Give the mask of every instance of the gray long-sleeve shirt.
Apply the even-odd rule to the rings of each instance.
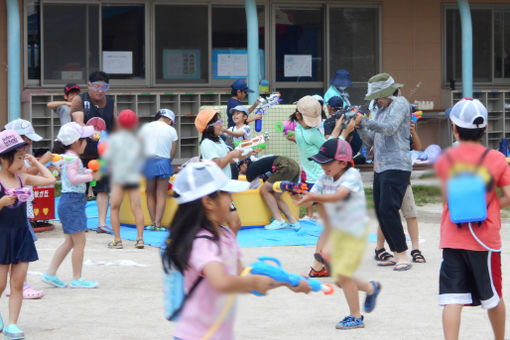
[[[410,151],[410,123],[411,119],[410,105],[406,98],[402,96],[396,97],[388,97],[393,100],[389,106],[385,108],[379,108],[374,120],[364,117],[361,123],[363,127],[358,131],[366,145],[374,145],[374,154],[375,172],[379,173],[389,170],[395,170],[412,171],[412,165]]]

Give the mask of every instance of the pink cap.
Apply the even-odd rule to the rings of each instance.
[[[16,131],[12,130],[5,130],[0,132],[0,154],[3,154],[15,149],[28,145],[28,143],[24,141],[21,137]]]

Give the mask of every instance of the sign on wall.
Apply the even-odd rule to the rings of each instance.
[[[200,79],[201,74],[200,63],[200,49],[163,49],[163,75],[163,79]]]
[[[248,75],[248,57],[246,49],[212,49],[212,75],[213,79],[229,79],[246,78]],[[259,63],[260,67],[259,71],[259,79],[263,79],[265,75],[264,50],[259,49]]]
[[[284,55],[284,77],[312,77],[312,55]]]
[[[110,74],[133,74],[133,53],[130,51],[103,51],[103,65],[102,69],[105,73]]]

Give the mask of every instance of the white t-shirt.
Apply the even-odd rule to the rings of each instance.
[[[323,203],[330,222],[333,227],[357,237],[361,237],[365,234],[368,224],[369,218],[367,214],[365,196],[363,185],[359,170],[350,167],[336,182],[332,177],[328,177],[324,174],[319,176],[315,184],[309,192],[319,194],[333,194],[337,192],[340,187],[344,187],[351,191],[348,197],[341,201]]]
[[[222,158],[226,156],[229,151],[229,148],[221,138],[219,139],[219,143],[216,143],[210,139],[206,138],[201,142],[200,147],[201,154],[203,159],[212,160],[216,158]],[[222,170],[229,179],[233,178],[232,177],[230,164],[227,164]]]
[[[239,128],[238,128],[235,126],[228,128],[229,131],[236,132],[243,132],[244,134],[243,136],[239,137],[235,137],[233,136],[231,137],[233,142],[246,140],[252,138],[251,128],[247,125],[246,124]]]
[[[157,157],[162,158],[170,158],[173,142],[178,140],[176,129],[171,126],[161,121],[155,121],[144,124],[139,133],[139,137],[142,139],[144,156],[151,158]]]

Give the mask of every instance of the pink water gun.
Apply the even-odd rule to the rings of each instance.
[[[279,121],[281,122],[277,122],[275,128],[276,132],[283,132],[285,136],[292,137],[292,135],[293,135],[298,122],[292,121]]]

